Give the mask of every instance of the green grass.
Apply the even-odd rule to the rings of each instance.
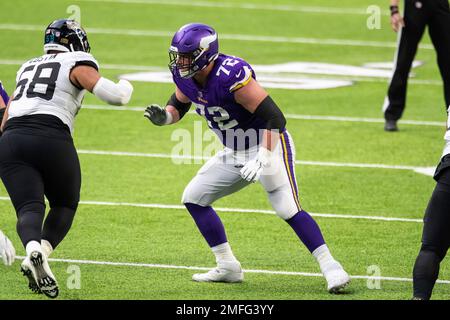
[[[221,34],[233,34],[391,42],[397,41],[384,15],[381,30],[367,30],[365,15],[208,8],[163,5],[106,3],[87,1],[46,1],[2,0],[0,14],[1,24],[25,24],[45,27],[53,19],[66,16],[66,8],[71,4],[80,5],[84,27],[89,28],[151,30],[173,32],[182,24],[192,21],[202,21],[214,25]],[[52,267],[61,285],[60,299],[409,299],[412,291],[412,282],[382,281],[380,290],[369,290],[366,279],[354,279],[346,294],[333,296],[326,292],[324,278],[293,275],[246,273],[244,283],[236,285],[195,283],[190,280],[194,270],[88,264],[72,262],[52,262]],[[54,258],[111,262],[203,267],[213,267],[214,259],[186,210],[81,204],[71,231],[54,254]],[[296,169],[302,206],[309,212],[421,219],[434,186],[432,178],[407,170],[299,165]],[[442,152],[444,127],[400,124],[400,132],[391,135],[382,131],[382,123],[344,122],[288,119],[288,128],[296,143],[298,160],[434,167]],[[179,205],[184,188],[199,168],[200,164],[177,165],[167,158],[132,157],[80,154],[83,177],[81,200],[133,203]],[[368,275],[367,267],[377,265],[384,277],[411,278],[414,261],[420,246],[421,223],[316,217],[333,253],[352,275]],[[234,251],[245,269],[319,273],[316,263],[285,222],[275,216],[255,213],[231,213],[219,211]],[[141,112],[82,109],[77,117],[74,139],[78,150],[94,150],[170,154],[177,141],[170,140],[173,130],[179,128],[193,132],[195,115],[189,115],[176,127],[155,127],[150,125]],[[387,88],[387,81],[359,82],[345,88],[312,91],[271,89],[270,93],[286,114],[382,118],[381,108]],[[323,62],[359,66],[367,62],[391,61],[396,48],[224,40],[221,44],[221,51],[243,57],[253,64],[270,64],[296,61]],[[110,35],[93,33],[89,35],[93,54],[101,65],[111,64],[167,67],[169,37]],[[410,84],[404,119],[445,122],[442,87],[438,85]],[[0,59],[24,61],[42,53],[42,31],[1,31],[3,49]],[[0,264],[0,299],[46,299],[29,293],[19,271],[19,259],[10,269]],[[272,209],[260,185],[253,185],[216,203],[217,207],[253,209]],[[163,104],[173,91],[173,84],[136,83],[130,106],[143,106],[154,102]],[[368,5],[379,4],[385,11],[386,1],[283,0],[281,4],[346,8],[365,10]],[[426,64],[415,70],[415,79],[440,81],[434,51],[421,49],[417,58]],[[0,206],[2,216],[0,228],[12,239],[21,257],[24,251],[15,232],[15,215],[10,201],[2,200]],[[1,79],[9,92],[13,91],[18,65],[0,64]],[[70,290],[66,284],[71,275],[67,272],[69,265],[77,265],[81,271],[81,290]],[[450,298],[450,284],[436,284],[433,299]],[[114,79],[130,70],[101,69],[102,75]],[[450,279],[449,258],[442,263],[440,279]],[[83,104],[105,105],[89,93]],[[248,0],[244,3],[273,4],[268,0]],[[0,196],[8,196],[1,185]],[[243,3],[236,0],[227,0],[226,3]],[[423,43],[430,44],[426,35]]]

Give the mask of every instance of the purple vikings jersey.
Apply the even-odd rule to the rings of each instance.
[[[0,83],[0,94],[6,106],[8,104],[9,100],[9,98],[7,94],[2,85],[1,80]]]
[[[225,146],[237,150],[247,149],[260,143],[263,130],[266,126],[265,121],[257,117],[248,111],[241,105],[235,101],[234,92],[249,83],[252,78],[256,79],[255,73],[249,64],[243,60],[237,57],[220,54],[216,60],[213,68],[210,73],[205,87],[201,87],[195,82],[193,78],[184,79],[176,72],[172,73],[174,82],[184,95],[185,95],[192,101],[196,108],[196,112],[206,119],[209,128],[214,131]]]

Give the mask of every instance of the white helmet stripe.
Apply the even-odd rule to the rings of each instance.
[[[217,35],[216,33],[214,34],[209,36],[203,37],[200,41],[200,48],[204,50],[204,49],[208,49],[210,44],[216,40],[217,40]]]
[[[66,47],[62,45],[54,43],[49,43],[44,45],[44,52],[47,53],[52,50],[65,52],[69,52],[70,50]]]

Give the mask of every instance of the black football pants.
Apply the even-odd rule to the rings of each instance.
[[[450,105],[450,12],[448,0],[405,0],[404,16],[405,26],[399,33],[399,43],[395,60],[394,73],[388,90],[388,94],[383,108],[385,119],[390,120],[397,120],[401,117],[405,107],[408,76],[420,41],[424,33],[426,26],[428,26],[428,31],[437,54],[437,61],[444,85],[445,107],[445,111]]]
[[[48,240],[54,249],[63,239],[71,227],[80,197],[81,175],[79,160],[76,150],[71,139],[61,139],[36,135],[23,134],[15,130],[7,130],[0,139],[0,176],[10,197],[18,218],[17,229],[20,238],[24,246],[30,241]],[[45,208],[44,194],[47,198],[50,206],[49,213],[44,223]]]
[[[448,163],[440,163],[446,167],[441,172],[425,213],[422,240],[422,245],[414,266],[413,275],[414,297],[426,300],[430,299],[435,284],[439,274],[440,264],[446,255],[450,245],[450,168]]]

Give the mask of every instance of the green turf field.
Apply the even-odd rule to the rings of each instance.
[[[414,70],[415,76],[409,87],[408,104],[403,119],[419,121],[413,124],[400,121],[400,133],[384,133],[381,109],[389,80],[385,78],[313,75],[303,73],[302,77],[356,80],[351,87],[317,90],[267,89],[288,116],[288,128],[296,143],[298,164],[296,173],[299,183],[301,203],[306,210],[315,214],[333,254],[354,278],[344,295],[329,295],[325,289],[325,280],[317,275],[320,271],[314,260],[286,223],[277,217],[259,210],[272,210],[261,187],[255,185],[217,202],[233,250],[247,272],[243,284],[199,284],[191,281],[191,276],[200,269],[214,266],[214,259],[188,213],[180,207],[181,192],[202,164],[175,164],[168,156],[177,142],[171,140],[172,131],[179,127],[193,132],[195,115],[187,115],[177,127],[154,127],[143,116],[144,106],[151,103],[165,103],[174,90],[173,84],[133,82],[135,90],[129,108],[122,110],[95,109],[91,106],[106,105],[88,93],[76,121],[75,142],[79,150],[83,176],[82,199],[72,230],[51,258],[58,259],[50,264],[61,286],[60,299],[410,299],[412,292],[412,267],[420,246],[422,216],[434,186],[433,178],[413,171],[417,167],[435,167],[442,152],[446,118],[441,81],[427,34],[417,57],[424,65]],[[263,65],[293,62],[315,62],[357,66],[372,62],[391,62],[394,57],[396,36],[391,30],[386,12],[388,0],[284,0],[275,2],[268,0],[178,1],[176,6],[172,1],[2,0],[0,6],[0,77],[9,93],[15,88],[15,73],[23,61],[42,54],[43,29],[55,18],[68,17],[67,7],[77,4],[81,10],[81,22],[87,30],[93,54],[99,62],[102,75],[114,79],[125,73],[166,68],[171,35],[182,25],[191,22],[203,22],[213,25],[218,32],[222,52],[242,57],[252,64]],[[46,299],[31,293],[19,271],[20,257],[11,268],[0,265],[0,299]],[[25,254],[15,231],[15,214],[2,185],[0,191],[1,229],[11,238],[20,256]],[[381,29],[368,30],[366,8],[374,3],[383,9]],[[450,283],[436,284],[433,299],[450,298]],[[440,279],[450,280],[450,262],[447,257],[442,264]],[[374,265],[383,279],[377,286],[367,269]],[[74,268],[80,272],[80,289],[73,288]],[[396,220],[369,219],[370,217],[400,218]],[[110,152],[129,153],[116,156]],[[331,121],[327,116],[341,117]],[[349,116],[353,121],[340,121]],[[305,116],[321,116],[310,120]]]

